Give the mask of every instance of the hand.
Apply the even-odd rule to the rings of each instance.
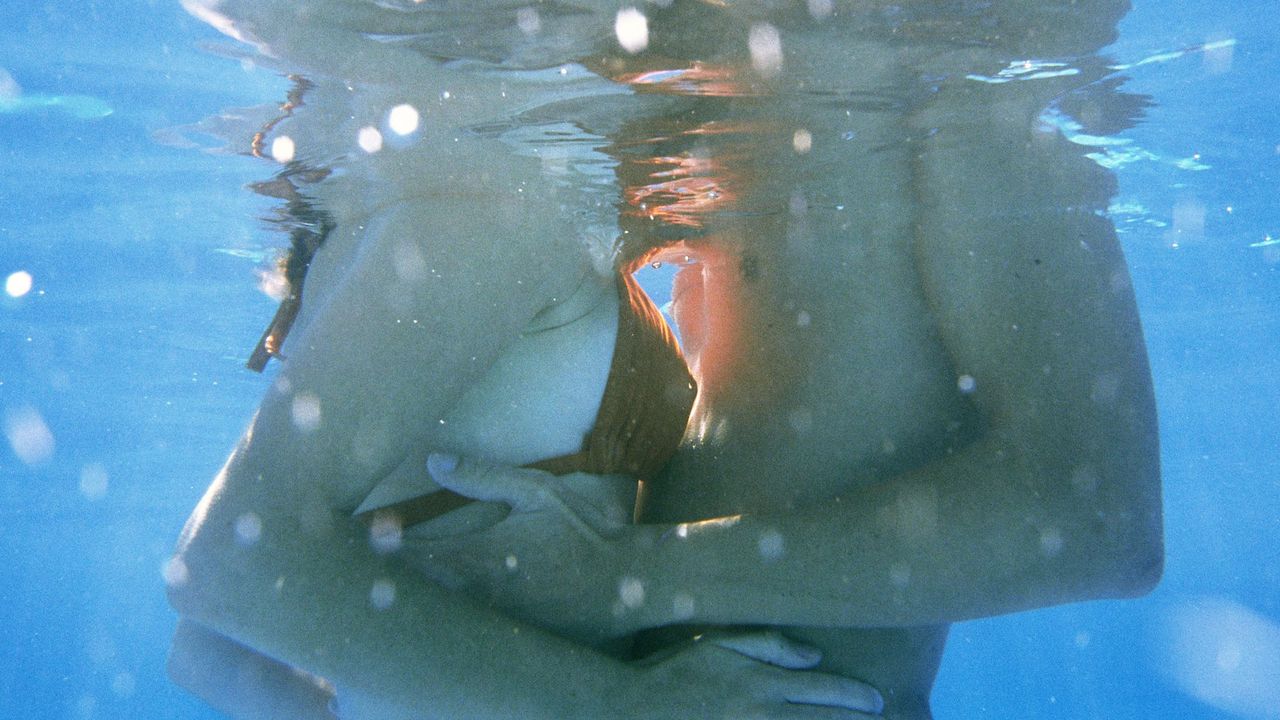
[[[636,588],[625,570],[637,552],[630,522],[637,483],[628,477],[579,474],[556,476],[540,471],[496,466],[434,455],[427,461],[434,480],[448,490],[482,501],[406,530],[401,548],[407,560],[439,583],[499,606],[512,615],[570,637],[593,642],[630,633],[627,615],[637,608]],[[510,513],[494,512],[495,505],[510,507]]]
[[[624,690],[620,696],[622,716],[632,718],[710,717],[723,718],[819,718],[859,720],[879,717],[884,703],[877,690],[856,680],[810,671],[821,660],[819,651],[790,640],[775,632],[706,635],[651,663],[643,669],[641,682]]]

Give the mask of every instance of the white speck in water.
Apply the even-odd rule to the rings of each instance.
[[[976,388],[976,381],[971,375],[963,374],[957,378],[957,387],[962,394],[971,394]]]
[[[315,431],[321,424],[321,405],[318,397],[310,393],[303,392],[297,394],[293,399],[291,406],[291,416],[294,427],[305,434]]]
[[[896,563],[891,566],[890,571],[890,580],[893,585],[900,589],[906,588],[910,584],[911,576],[911,567],[902,563]]]
[[[1046,557],[1051,558],[1057,556],[1063,548],[1065,542],[1061,531],[1056,528],[1049,527],[1042,530],[1040,534],[1040,546],[1042,554]]]
[[[516,20],[517,26],[524,35],[529,36],[537,35],[541,28],[541,22],[540,17],[536,9],[532,7],[525,7],[518,10],[516,16]]]
[[[5,284],[5,291],[11,297],[16,298],[24,296],[29,293],[33,286],[33,278],[31,274],[25,271],[16,271],[7,276]]]
[[[624,577],[619,582],[618,590],[619,600],[625,608],[633,610],[643,605],[645,598],[645,590],[643,584],[639,579],[632,577]]]
[[[615,19],[615,32],[619,45],[627,52],[633,54],[640,52],[647,48],[649,41],[648,23],[645,15],[634,7],[619,9]]]
[[[758,549],[761,558],[765,564],[770,564],[782,558],[785,552],[785,544],[783,536],[776,530],[769,529],[762,532],[758,540]]]
[[[796,320],[796,325],[803,328],[810,326],[812,319],[810,313],[802,310],[797,313]]]
[[[513,571],[517,570],[518,566],[518,558],[514,555],[508,555],[505,559],[505,566],[509,571]]]
[[[1091,642],[1091,634],[1086,631],[1080,631],[1075,634],[1074,641],[1076,646],[1082,649],[1088,646]]]
[[[760,76],[766,78],[772,78],[777,76],[781,69],[783,57],[780,36],[776,28],[766,23],[760,23],[751,27],[749,31],[748,42],[753,67]]]
[[[788,423],[792,430],[798,435],[806,435],[811,432],[813,425],[813,414],[809,407],[797,407],[788,412]]]
[[[810,15],[816,20],[821,20],[825,19],[831,15],[833,11],[833,0],[808,0],[807,4]]]
[[[290,162],[294,159],[296,149],[294,141],[290,137],[282,135],[274,139],[271,144],[270,153],[273,159],[281,163],[286,163]]]
[[[812,134],[807,130],[802,128],[795,131],[792,138],[792,145],[795,152],[799,154],[806,154],[812,149]]]
[[[122,699],[126,699],[132,696],[136,689],[136,680],[132,673],[125,671],[116,674],[113,678],[111,684],[111,689],[114,695]]]
[[[402,104],[394,107],[389,111],[387,122],[390,129],[398,135],[405,136],[414,132],[418,129],[420,118],[418,110],[410,104]]]
[[[237,542],[244,546],[250,546],[256,543],[260,539],[262,530],[262,522],[259,516],[252,512],[246,512],[238,517],[235,523],[235,531]]]
[[[382,554],[393,553],[401,548],[403,540],[403,523],[399,516],[393,513],[379,513],[374,518],[369,527],[369,543],[376,552]]]
[[[170,557],[162,566],[161,571],[161,575],[167,587],[174,588],[180,587],[186,584],[189,579],[189,572],[187,567],[181,558],[175,557]]]
[[[41,415],[35,408],[28,406],[7,413],[5,419],[5,434],[14,453],[25,465],[37,465],[48,461],[53,455],[55,447],[54,437]]]
[[[846,131],[841,134],[841,139],[845,141],[850,141],[856,138],[856,133],[853,131]]]
[[[381,579],[374,582],[371,588],[369,598],[371,606],[378,610],[387,610],[395,603],[396,595],[396,590],[395,585],[390,579]]]
[[[371,126],[361,127],[357,134],[357,141],[358,145],[364,152],[372,154],[381,150],[383,146],[383,138],[381,132],[376,128]]]
[[[107,471],[101,464],[93,463],[82,467],[79,479],[79,491],[87,499],[93,502],[102,498],[107,494],[109,480]]]
[[[696,608],[696,604],[693,597],[684,593],[677,593],[672,600],[672,606],[673,618],[677,621],[683,621],[692,619]]]
[[[1074,468],[1070,480],[1071,484],[1077,493],[1084,495],[1089,495],[1095,492],[1099,484],[1099,479],[1096,471],[1091,465],[1085,464]]]

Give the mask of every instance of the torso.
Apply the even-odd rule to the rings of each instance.
[[[901,239],[910,235],[888,231],[881,237],[843,244],[843,255],[785,252],[743,263],[742,256],[705,251],[699,265],[683,271],[703,273],[703,294],[729,294],[707,302],[738,309],[739,320],[713,320],[731,328],[722,332],[737,350],[730,377],[715,378],[716,368],[702,367],[699,381],[707,392],[699,400],[685,444],[662,479],[645,485],[642,520],[671,522],[742,513],[804,512],[805,506],[830,500],[849,488],[886,479],[933,459],[962,443],[973,430],[972,416],[955,391],[957,371],[951,368],[931,322],[925,296]],[[928,696],[947,635],[945,626],[896,629],[785,628],[787,634],[824,650],[823,669],[871,682],[887,699],[886,717],[928,718]],[[701,353],[715,353],[715,327]]]

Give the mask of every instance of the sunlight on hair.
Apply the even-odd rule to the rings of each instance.
[[[619,10],[615,19],[615,34],[619,44],[627,53],[634,54],[640,52],[647,48],[649,41],[648,21],[645,15],[634,7],[630,7]]]
[[[402,104],[394,107],[389,111],[387,122],[390,129],[398,135],[405,136],[414,133],[419,128],[420,116],[418,110],[410,104]]]
[[[12,273],[6,278],[5,287],[5,291],[10,297],[17,298],[24,296],[30,292],[33,286],[33,278],[31,274],[25,271],[17,271]]]

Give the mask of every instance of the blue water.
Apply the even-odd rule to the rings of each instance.
[[[216,715],[166,682],[163,658],[175,617],[166,605],[160,571],[182,522],[251,414],[265,382],[241,364],[275,305],[255,288],[254,271],[280,239],[260,221],[269,204],[241,188],[267,174],[260,162],[164,144],[156,133],[236,106],[278,101],[286,86],[280,78],[205,54],[196,45],[218,37],[171,2],[4,3],[0,20],[0,278],[29,273],[31,291],[0,294],[0,410],[10,439],[18,427],[37,436],[24,454],[0,444],[0,718],[202,718]],[[1137,0],[1108,56],[1123,65],[1209,41],[1233,39],[1227,51],[1193,52],[1129,69],[1126,90],[1151,95],[1157,101],[1142,124],[1123,133],[1135,160],[1117,169],[1121,189],[1112,212],[1129,258],[1147,335],[1161,414],[1168,572],[1159,588],[1143,600],[1084,604],[958,625],[934,697],[937,718],[1280,717],[1273,688],[1280,666],[1280,463],[1276,408],[1280,405],[1280,280],[1280,234],[1280,138],[1274,89],[1280,63],[1273,3],[1263,0],[1169,3]],[[9,75],[28,102],[3,103]]]

